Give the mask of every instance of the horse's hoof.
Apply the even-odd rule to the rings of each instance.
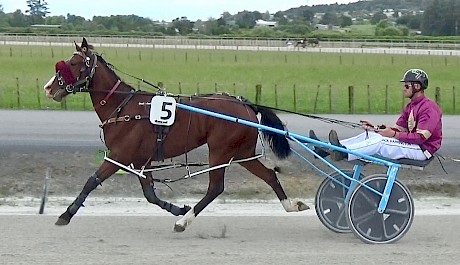
[[[180,225],[176,224],[175,224],[174,228],[174,232],[181,232],[185,231],[185,226]]]
[[[62,218],[58,218],[58,219],[55,224],[55,225],[59,226],[68,225],[70,222],[70,220],[66,220]]]
[[[298,210],[301,211],[307,210],[311,208],[310,207],[304,203],[300,201],[298,201],[297,204]]]

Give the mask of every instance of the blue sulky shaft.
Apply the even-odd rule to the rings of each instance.
[[[371,156],[352,151],[320,141],[295,133],[290,132],[286,130],[282,130],[263,125],[255,122],[231,116],[200,108],[181,103],[177,103],[177,107],[194,112],[218,118],[229,121],[272,132],[283,135],[289,138],[293,138],[299,141],[308,143],[334,150],[353,154],[367,160],[384,165],[388,167],[387,173],[388,179],[383,194],[368,187],[382,196],[378,209],[378,211],[382,213],[386,207],[399,166],[398,164]]]

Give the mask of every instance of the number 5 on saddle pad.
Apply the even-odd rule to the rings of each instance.
[[[157,125],[170,126],[174,123],[176,111],[176,102],[173,97],[161,96],[156,96],[152,97],[150,109],[150,123]]]

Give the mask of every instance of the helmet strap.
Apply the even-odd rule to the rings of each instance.
[[[421,91],[424,89],[417,89],[416,91],[415,86],[415,84],[418,82],[411,82],[411,89],[412,87],[411,92],[412,92],[409,98],[410,99],[412,99],[416,93]],[[420,85],[421,87],[421,84]]]

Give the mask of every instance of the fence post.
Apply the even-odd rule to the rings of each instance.
[[[455,86],[454,85],[452,89],[452,93],[453,103],[452,101],[453,105],[453,114],[457,113],[456,112],[456,95]]]
[[[388,111],[388,87],[389,89],[388,85],[388,83],[385,88],[385,112],[387,115]]]
[[[278,97],[277,93],[278,95],[277,90],[277,83],[276,85],[275,83],[274,88],[275,92],[274,90],[275,96],[275,108],[278,108]]]
[[[348,88],[349,100],[348,99],[349,103],[349,114],[353,114],[354,112],[354,88],[353,86],[349,86]]]
[[[261,103],[261,92],[262,86],[261,84],[257,84],[256,87],[256,91],[255,100],[256,104],[260,105]]]
[[[367,107],[368,113],[371,113],[371,99],[370,90],[370,86],[368,83],[367,88]]]
[[[215,89],[214,89],[217,94],[218,91],[218,85],[219,84],[215,83]]]
[[[436,87],[435,92],[435,100],[439,107],[441,104],[441,96],[440,87]]]
[[[328,94],[329,104],[329,113],[332,113],[332,86],[330,83],[329,88]]]
[[[164,90],[164,83],[160,81],[160,82],[157,83],[157,86],[161,89],[159,90]]]
[[[40,94],[39,84],[39,80],[40,79],[36,78],[36,87],[37,97],[37,101],[39,108],[40,109],[41,109],[41,105]]]
[[[17,106],[19,109],[20,105],[20,92],[19,79],[20,78],[16,77],[16,86],[17,102]]]
[[[297,111],[296,101],[297,103],[296,96],[296,86],[294,83],[293,88],[293,94],[294,102],[293,100],[294,111]]]
[[[319,86],[318,84],[317,89],[315,96],[314,104],[313,113],[316,113],[317,111],[317,106],[319,94],[320,88],[320,84]]]

